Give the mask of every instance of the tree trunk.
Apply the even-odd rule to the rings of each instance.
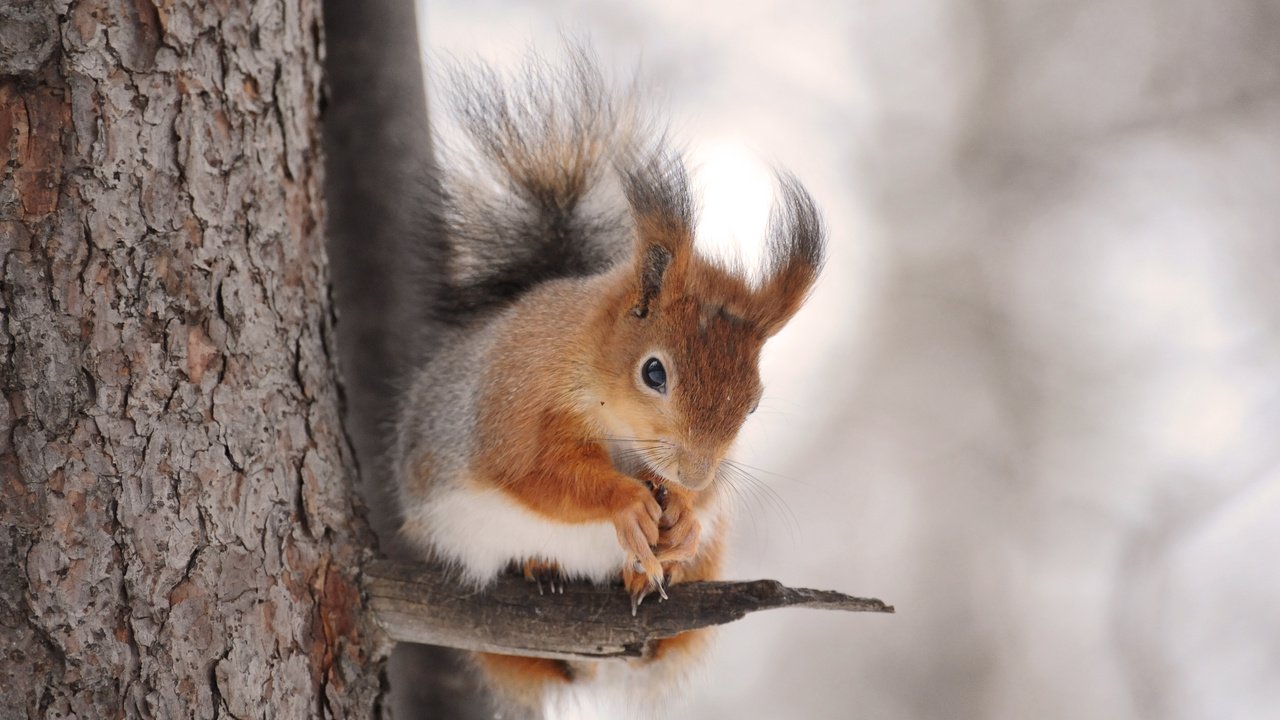
[[[400,544],[389,456],[398,389],[407,385],[406,376],[419,348],[436,340],[424,334],[423,301],[441,269],[432,264],[431,215],[422,208],[434,170],[414,5],[411,0],[324,0],[326,32],[326,80],[329,102],[325,113],[324,138],[327,163],[328,248],[334,261],[334,298],[339,313],[338,344],[347,401],[345,421],[359,461],[362,494],[382,551],[393,558],[420,559],[417,553]],[[487,717],[488,698],[458,651],[425,645],[399,644],[388,664],[389,706],[398,720],[463,719]]]
[[[3,277],[0,293],[0,624],[0,717],[371,717],[379,698],[379,653],[354,580],[372,542],[349,497],[353,461],[340,425],[323,237],[319,137],[321,25],[318,1],[243,4],[200,0],[84,0],[73,3],[16,2],[0,8],[0,243]]]

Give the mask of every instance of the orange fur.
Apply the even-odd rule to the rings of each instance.
[[[560,660],[504,655],[492,653],[474,653],[474,659],[493,685],[501,689],[506,700],[531,708],[538,707],[547,684],[565,684],[573,681],[575,674],[569,663]]]
[[[483,457],[482,476],[536,512],[563,522],[589,522],[608,518],[636,498],[639,483],[614,469],[604,441],[617,424],[629,427],[633,438],[669,438],[687,454],[687,465],[703,470],[703,476],[688,478],[690,486],[706,483],[761,394],[757,360],[767,334],[746,317],[748,308],[760,301],[742,279],[692,253],[692,247],[676,246],[651,314],[639,319],[630,311],[642,294],[643,256],[630,268],[587,280],[557,282],[531,294],[513,311],[511,333],[499,344],[489,371],[480,429],[484,447],[494,450]],[[671,354],[674,402],[650,396],[636,386],[637,365],[652,348]]]

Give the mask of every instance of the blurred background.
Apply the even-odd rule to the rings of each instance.
[[[732,546],[730,574],[881,597],[899,609],[890,617],[776,610],[727,626],[681,718],[1280,718],[1280,40],[1280,1],[1267,0],[931,0],[657,2],[428,0],[418,12],[428,54],[441,51],[513,63],[529,46],[555,50],[562,31],[590,39],[606,68],[624,78],[638,69],[690,149],[705,189],[704,240],[758,249],[770,193],[769,165],[787,166],[804,180],[823,206],[831,229],[831,261],[811,302],[766,351],[766,399],[744,432],[738,454],[769,490],[748,488]]]

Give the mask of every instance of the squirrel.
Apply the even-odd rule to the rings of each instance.
[[[453,565],[465,581],[482,586],[510,567],[555,592],[565,581],[622,582],[634,611],[652,593],[664,598],[667,584],[719,578],[730,509],[719,477],[722,462],[763,390],[757,366],[762,345],[800,309],[820,272],[825,252],[824,227],[813,199],[793,176],[779,171],[780,198],[771,216],[763,278],[753,284],[742,269],[695,252],[695,205],[684,160],[629,98],[614,97],[589,53],[577,50],[562,67],[532,56],[514,81],[485,64],[453,67],[449,97],[465,145],[439,165],[435,198],[430,204],[437,279],[426,302],[435,344],[414,370],[397,419],[394,460],[402,536],[425,554]],[[612,673],[630,679],[629,704],[644,705],[644,685],[682,677],[677,669],[701,654],[706,632],[698,631],[660,641],[651,656],[622,670],[594,663],[476,654],[490,685],[511,707],[535,712]]]

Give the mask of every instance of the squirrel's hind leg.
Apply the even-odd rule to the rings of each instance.
[[[567,686],[577,678],[578,673],[573,665],[563,660],[514,656],[480,652],[473,654],[473,659],[486,678],[496,700],[503,706],[504,714],[512,714],[517,717],[540,718],[545,695],[550,688]]]
[[[543,595],[546,590],[553,594],[563,594],[568,580],[560,565],[554,562],[535,558],[524,561],[521,567],[521,571],[526,581],[537,583],[539,595]]]

